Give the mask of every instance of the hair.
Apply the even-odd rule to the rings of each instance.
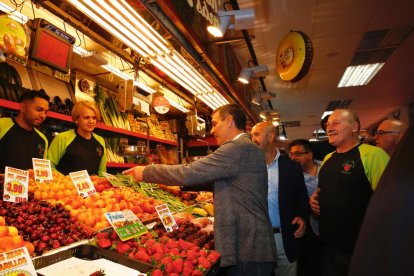
[[[44,89],[36,90],[30,90],[28,89],[20,96],[19,101],[20,103],[27,100],[32,100],[37,97],[40,98],[41,98],[49,102],[50,98],[51,97],[47,95]]]
[[[74,106],[71,113],[72,119],[74,121],[78,120],[78,119],[83,108],[87,108],[93,110],[98,121],[99,119],[100,121],[100,114],[98,109],[94,103],[89,101],[78,101]]]
[[[352,123],[356,122],[358,125],[358,132],[360,131],[361,125],[360,120],[358,116],[355,111],[348,109],[344,109],[340,108],[335,110],[336,111],[343,111],[347,112],[350,119],[350,123]]]
[[[222,120],[225,116],[230,115],[232,116],[235,123],[236,128],[240,130],[246,131],[246,116],[242,109],[237,105],[235,104],[229,104],[222,106],[214,110],[212,114],[213,115],[218,112]]]
[[[302,139],[295,139],[297,140],[293,140],[289,145],[289,149],[290,149],[295,146],[299,146],[298,145],[302,146],[305,151],[308,152],[312,152],[310,153],[314,154],[314,150],[312,144],[308,140]]]

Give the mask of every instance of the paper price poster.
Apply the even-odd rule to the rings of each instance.
[[[175,220],[172,215],[167,204],[163,204],[155,206],[156,212],[157,210],[158,215],[164,226],[167,232],[171,232],[176,229],[178,228],[178,226],[175,221]]]
[[[4,192],[3,199],[4,201],[15,202],[24,202],[28,200],[28,187],[29,171],[23,170],[5,166],[5,171]]]
[[[105,216],[116,232],[121,240],[123,241],[142,235],[147,233],[148,231],[147,229],[131,210],[125,209],[126,210],[115,212],[109,212],[105,213]]]
[[[44,159],[42,159],[32,158],[34,174],[35,181],[38,182],[42,182],[46,180],[51,180],[53,179],[51,165],[50,160]]]
[[[17,249],[6,252],[0,253],[0,276],[7,276],[11,275],[16,276],[37,276],[36,272],[34,267],[30,256],[25,246]]]
[[[81,171],[73,172],[69,173],[69,174],[76,189],[79,195],[84,198],[88,197],[96,193],[95,187],[94,186],[86,169]]]
[[[103,171],[103,176],[115,187],[122,187],[123,185],[121,181],[115,176],[111,174],[104,172]]]

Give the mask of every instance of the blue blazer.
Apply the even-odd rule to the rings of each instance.
[[[308,196],[306,186],[305,187],[303,172],[300,164],[292,160],[286,156],[281,155],[278,160],[279,174],[279,191],[278,195],[279,203],[279,210],[281,225],[281,229],[283,243],[286,255],[289,261],[292,262],[296,261],[299,255],[299,251],[301,238],[297,239],[293,236],[297,228],[297,224],[293,225],[291,223],[295,216],[299,216],[306,222],[308,221],[310,213],[310,209]]]

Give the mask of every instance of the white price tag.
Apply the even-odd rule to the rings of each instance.
[[[5,169],[4,192],[3,199],[4,201],[15,202],[24,202],[28,200],[28,186],[29,172],[25,170],[22,170],[6,166]]]
[[[32,262],[32,260],[28,252],[26,247],[22,247],[6,252],[0,253],[0,275],[16,275],[35,276],[37,275],[36,271]]]
[[[42,159],[32,158],[34,174],[35,181],[38,182],[42,182],[46,180],[51,180],[53,179],[51,165],[50,160],[44,159]]]
[[[81,171],[73,172],[69,173],[69,174],[76,189],[79,195],[84,198],[88,197],[96,193],[95,187],[94,186],[86,169]]]
[[[157,210],[158,215],[164,226],[167,232],[171,232],[176,229],[178,228],[178,226],[175,221],[175,220],[172,215],[167,204],[163,204],[155,206],[156,212]]]

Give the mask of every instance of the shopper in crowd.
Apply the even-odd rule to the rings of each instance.
[[[138,166],[123,172],[134,176],[135,180],[141,181],[188,186],[211,182],[215,182],[214,193],[215,214],[214,227],[214,236],[216,249],[221,255],[220,267],[224,267],[226,275],[271,275],[276,259],[276,250],[267,207],[267,171],[263,153],[249,138],[245,133],[246,117],[243,111],[234,103],[217,108],[212,115],[212,127],[211,131],[220,147],[210,155],[188,164],[178,165],[151,165],[144,167]]]
[[[63,174],[67,175],[71,172],[83,170],[87,170],[90,175],[96,174],[101,175],[106,171],[106,152],[104,139],[93,132],[100,117],[100,113],[94,103],[87,101],[81,101],[76,103],[72,110],[72,119],[76,125],[76,128],[59,134],[52,140],[48,153],[48,157],[51,161],[52,167],[56,169]]]
[[[319,236],[319,224],[315,217],[311,216],[308,222],[311,227],[308,228],[303,239],[302,246],[298,262],[298,275],[309,276],[320,276],[321,270],[322,246]],[[309,197],[315,192],[318,186],[318,177],[321,161],[314,159],[314,156],[312,144],[307,140],[302,139],[298,139],[291,142],[289,146],[289,155],[291,159],[297,162],[301,165],[303,171],[305,183]]]
[[[336,148],[335,152],[328,154],[325,158],[319,173],[319,189],[312,194],[310,201],[312,209],[315,213],[319,214],[320,238],[324,246],[322,262],[322,275],[347,275],[352,255],[359,230],[370,198],[389,160],[388,155],[381,149],[377,147],[360,143],[358,136],[360,128],[360,122],[358,117],[353,111],[345,109],[338,109],[333,112],[328,121],[327,130],[329,141]]]
[[[382,276],[401,276],[414,275],[413,257],[412,252],[414,252],[414,240],[413,236],[414,226],[414,207],[413,209],[414,188],[413,181],[414,177],[413,162],[406,159],[409,156],[414,156],[414,128],[411,123],[404,137],[393,154],[389,163],[368,206],[360,231],[353,256],[349,273],[349,276],[365,276],[369,275]]]
[[[385,151],[391,156],[395,150],[397,146],[404,134],[407,128],[407,124],[401,121],[392,119],[387,119],[382,122],[379,126],[376,132],[375,139],[376,146],[380,147]]]
[[[6,166],[12,167],[25,170],[32,168],[32,158],[46,158],[48,145],[48,141],[44,135],[37,129],[46,118],[46,114],[49,109],[49,97],[43,89],[38,91],[34,90],[29,90],[22,94],[20,98],[20,110],[18,114],[15,118],[0,118],[0,172],[4,172]]]
[[[270,122],[262,122],[255,125],[251,130],[252,140],[265,152],[268,174],[268,207],[276,244],[278,256],[277,269],[274,270],[276,276],[296,276],[297,272],[297,259],[299,255],[301,237],[305,234],[306,228],[306,223],[309,218],[310,209],[308,203],[308,198],[303,175],[300,165],[298,163],[291,160],[285,155],[281,155],[277,148],[278,129]]]
[[[329,141],[325,138],[322,139],[318,136],[317,135],[318,141],[312,143],[313,148],[314,152],[314,159],[321,160],[323,160],[325,156],[329,153],[333,152],[336,149],[328,142]],[[322,130],[326,133],[326,125],[330,115],[327,115],[321,120],[320,125]],[[323,135],[323,132],[322,134],[319,135]]]

